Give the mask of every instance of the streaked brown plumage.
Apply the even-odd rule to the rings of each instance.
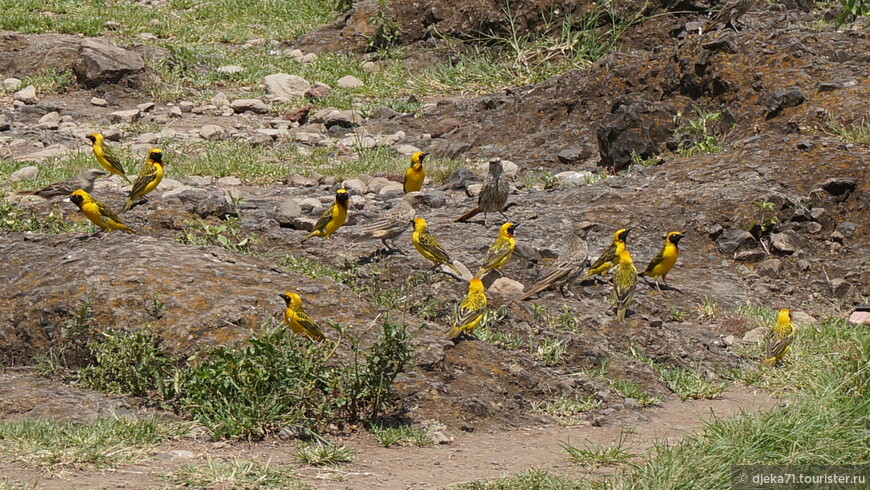
[[[588,256],[588,245],[586,238],[589,230],[596,225],[588,221],[584,221],[575,225],[570,235],[568,243],[563,249],[556,260],[551,264],[542,278],[516,301],[522,301],[550,287],[557,286],[563,289],[570,286],[583,270]]]
[[[507,216],[503,213],[508,197],[510,185],[506,176],[504,176],[504,171],[500,158],[495,158],[489,161],[489,170],[478,198],[478,203],[476,207],[455,220],[457,222],[464,222],[483,211],[484,215],[484,224],[488,227],[487,218],[487,213],[492,212],[498,212],[507,220]]]
[[[360,227],[354,237],[354,241],[380,239],[388,250],[399,250],[393,241],[411,226],[411,221],[417,216],[413,205],[422,194],[419,192],[409,192],[392,207],[381,212],[377,219]],[[393,242],[392,247],[387,241]]]
[[[741,16],[748,12],[755,5],[755,0],[729,0],[713,18],[710,23],[703,28],[701,34],[705,34],[715,26],[722,23],[736,31],[736,24]]]
[[[68,197],[74,190],[81,189],[88,193],[92,191],[96,179],[107,174],[106,172],[95,169],[90,169],[85,172],[76,175],[65,180],[48,185],[38,190],[17,192],[17,195],[35,195],[47,199],[58,197]]]

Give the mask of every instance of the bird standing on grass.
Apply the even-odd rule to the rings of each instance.
[[[105,204],[92,198],[86,191],[79,189],[71,193],[69,200],[78,206],[87,219],[102,229],[110,232],[115,230],[119,230],[128,233],[135,233],[135,231],[126,226],[109,207]]]
[[[620,229],[614,235],[611,245],[606,249],[602,253],[594,263],[590,267],[588,271],[581,277],[580,282],[582,282],[594,275],[604,275],[608,273],[612,267],[616,264],[617,258],[620,252],[625,249],[627,236],[631,229]]]
[[[452,340],[465,332],[470,332],[477,327],[484,315],[487,303],[483,285],[480,279],[476,278],[472,278],[469,282],[468,291],[466,295],[456,308],[454,314],[454,318],[452,327],[447,334],[447,338]]]
[[[415,247],[421,255],[432,262],[436,266],[445,265],[452,269],[460,278],[462,274],[454,264],[452,260],[444,249],[433,235],[429,233],[426,221],[422,218],[414,218],[411,222],[413,226],[412,240]]]
[[[685,236],[679,231],[668,232],[665,238],[665,242],[661,251],[653,258],[644,271],[639,274],[640,277],[649,277],[654,279],[655,285],[659,292],[663,294],[657,280],[661,278],[667,286],[666,276],[676,263],[679,254],[678,247],[679,240]]]
[[[503,224],[500,229],[498,237],[488,250],[482,265],[474,277],[481,278],[488,272],[492,270],[498,269],[504,265],[510,257],[515,249],[516,244],[514,233],[518,224],[508,222]]]
[[[788,351],[796,333],[796,329],[792,323],[792,317],[790,309],[781,309],[778,314],[776,323],[765,339],[765,356],[761,364],[764,367],[774,367],[782,360]]]
[[[106,172],[94,169],[90,169],[85,172],[81,173],[62,181],[50,184],[38,190],[17,192],[17,195],[35,195],[47,199],[64,196],[68,196],[74,191],[80,189],[90,193],[93,189],[95,180],[101,176],[107,175]]]
[[[404,176],[403,189],[404,193],[408,193],[421,190],[425,179],[425,171],[423,167],[423,161],[430,153],[416,152],[411,157],[411,165],[406,171]]]
[[[625,319],[625,314],[633,297],[637,281],[638,274],[628,250],[623,249],[618,256],[618,262],[613,277],[613,284],[612,295],[617,311],[617,320],[621,322]]]
[[[286,305],[284,313],[284,320],[286,325],[294,332],[319,342],[325,338],[322,330],[301,307],[301,299],[299,295],[293,292],[287,292],[279,296],[285,301]]]
[[[407,194],[401,199],[391,208],[384,211],[380,214],[376,220],[360,227],[354,240],[376,239],[380,239],[384,245],[389,250],[399,250],[394,243],[388,245],[388,240],[391,242],[405,231],[410,225],[416,214],[413,204],[421,194],[418,192],[412,192]]]
[[[589,229],[595,225],[585,220],[573,227],[567,246],[562,250],[557,259],[548,269],[542,278],[527,292],[516,300],[522,301],[552,286],[569,287],[582,271],[588,256],[588,244],[586,240]]]
[[[312,231],[301,240],[301,243],[314,236],[323,237],[330,240],[332,234],[340,227],[344,224],[347,218],[347,214],[349,195],[345,189],[337,189],[334,202],[328,209],[323,212],[321,216],[312,229]]]
[[[101,166],[110,174],[119,175],[128,183],[130,182],[119,160],[105,143],[103,136],[99,133],[91,133],[85,137],[92,142],[92,149],[96,159]]]
[[[148,153],[137,178],[133,185],[126,202],[124,209],[125,213],[133,207],[134,200],[144,196],[152,191],[159,185],[163,178],[164,174],[164,164],[162,160],[162,152],[158,149],[151,149]]]
[[[487,220],[487,213],[492,212],[499,212],[506,220],[508,219],[503,212],[505,206],[507,201],[510,188],[510,184],[504,175],[503,166],[500,158],[495,158],[489,161],[489,170],[478,198],[478,203],[476,207],[455,220],[457,222],[464,222],[483,211],[484,215],[484,225],[488,227]]]

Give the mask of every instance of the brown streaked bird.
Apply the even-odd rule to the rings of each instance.
[[[557,258],[549,267],[542,278],[527,292],[520,296],[516,301],[522,301],[550,287],[557,286],[562,290],[564,296],[566,286],[569,291],[572,284],[582,272],[588,257],[588,244],[586,240],[589,230],[594,227],[594,223],[584,221],[575,225],[566,245]]]
[[[17,195],[35,195],[46,199],[50,199],[58,197],[68,197],[74,190],[81,189],[88,193],[92,192],[96,179],[108,173],[95,169],[90,169],[82,173],[76,175],[65,180],[50,184],[38,190],[17,192]]]
[[[619,253],[623,250],[625,250],[627,237],[631,229],[621,229],[614,233],[613,239],[611,245],[603,251],[596,261],[592,264],[587,272],[580,278],[579,282],[582,282],[594,275],[604,275],[608,273],[612,267],[616,264]]]
[[[701,34],[705,34],[715,26],[724,23],[726,27],[729,27],[737,32],[737,23],[740,17],[748,12],[755,5],[755,0],[729,0],[706,26],[702,29]]]
[[[421,195],[421,192],[410,192],[388,209],[382,211],[376,220],[361,226],[354,237],[354,241],[380,239],[388,250],[402,251],[395,244],[394,240],[410,227],[412,221],[416,216],[414,205]]]
[[[507,201],[510,189],[510,185],[507,178],[504,174],[504,170],[500,158],[495,158],[490,160],[488,173],[484,181],[483,186],[479,195],[477,207],[455,219],[455,222],[464,222],[482,212],[484,213],[484,225],[488,227],[487,217],[487,213],[492,212],[499,212],[505,220],[509,220],[503,212]]]

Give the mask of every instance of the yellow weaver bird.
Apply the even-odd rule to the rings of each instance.
[[[119,230],[128,233],[135,233],[135,231],[125,225],[109,207],[105,204],[92,198],[86,191],[79,189],[71,193],[69,200],[77,205],[86,218],[103,230],[110,231]]]
[[[92,142],[92,149],[96,159],[100,165],[108,171],[110,175],[112,174],[121,176],[127,183],[131,183],[125,172],[119,160],[105,143],[103,136],[99,133],[91,133],[85,137]]]
[[[433,235],[429,233],[426,221],[422,218],[414,218],[411,222],[413,226],[412,239],[414,246],[421,255],[432,262],[436,266],[445,265],[452,269],[460,278],[463,274],[457,269],[452,260],[444,249]]]
[[[423,167],[423,161],[430,153],[416,152],[411,157],[411,165],[406,171],[404,176],[403,187],[404,193],[407,193],[421,190],[422,188],[425,177],[425,171]]]
[[[549,267],[544,275],[530,290],[519,297],[516,301],[522,301],[552,286],[566,287],[570,288],[571,284],[581,273],[588,255],[588,246],[586,239],[589,229],[595,226],[592,222],[584,221],[575,225],[569,238],[568,243],[560,253],[557,260]]]
[[[500,229],[498,237],[488,250],[482,265],[474,277],[477,278],[482,278],[484,274],[492,270],[498,269],[504,265],[510,257],[515,249],[516,243],[514,236],[515,229],[519,225],[509,222],[503,224]]]
[[[468,291],[466,295],[456,308],[454,314],[453,326],[447,334],[448,339],[454,339],[465,332],[471,332],[479,324],[483,317],[486,309],[487,301],[481,280],[477,278],[472,278],[469,282]]]
[[[330,239],[332,234],[340,227],[344,224],[347,218],[347,214],[349,195],[345,189],[337,189],[334,202],[328,209],[323,212],[321,216],[312,229],[312,231],[301,240],[301,243],[314,236],[322,237]]]
[[[162,160],[162,152],[158,149],[151,149],[148,153],[137,178],[133,185],[126,202],[124,209],[125,213],[132,208],[134,200],[144,196],[154,190],[162,180],[164,175],[164,164]]]
[[[788,351],[796,333],[796,329],[792,323],[792,317],[790,309],[783,309],[779,311],[776,324],[766,337],[765,344],[765,357],[761,364],[764,367],[774,367],[782,360]]]
[[[649,277],[654,279],[655,285],[659,292],[663,294],[657,280],[661,278],[667,287],[666,276],[676,263],[679,254],[678,247],[679,242],[685,235],[678,231],[668,232],[665,238],[665,242],[662,249],[650,262],[644,271],[639,274],[640,277]]]
[[[319,342],[325,338],[322,330],[301,307],[301,299],[299,295],[293,292],[287,292],[279,296],[285,300],[286,306],[284,313],[284,323],[294,332]]]
[[[617,321],[624,321],[625,314],[633,297],[637,281],[638,274],[628,250],[623,249],[618,256],[618,262],[613,277],[613,284],[612,295],[617,311]]]
[[[581,278],[579,282],[582,282],[594,275],[606,275],[616,263],[618,255],[622,250],[625,250],[626,240],[630,229],[619,229],[613,236],[612,244],[606,249],[602,253],[595,262],[591,265],[589,269]]]

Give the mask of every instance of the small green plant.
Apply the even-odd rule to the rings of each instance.
[[[870,16],[870,3],[865,2],[865,0],[838,0],[843,10],[837,17],[835,21],[838,27],[848,21],[851,22],[861,16]]]
[[[694,307],[698,313],[697,321],[702,321],[715,319],[719,309],[718,303],[712,298],[706,295],[705,295],[702,302]]]
[[[691,399],[714,399],[719,397],[728,387],[727,383],[717,382],[711,380],[701,375],[697,372],[683,368],[679,366],[667,367],[663,366],[656,370],[671,390],[679,396],[681,400],[685,401]]]
[[[432,444],[432,440],[428,436],[426,431],[419,427],[408,424],[404,425],[389,426],[380,424],[371,424],[369,428],[373,435],[382,446],[386,447],[412,445],[419,447],[427,446]]]
[[[172,363],[160,345],[160,338],[147,327],[133,332],[119,331],[101,333],[106,339],[88,344],[95,362],[79,371],[79,382],[85,387],[113,394],[130,394],[138,396],[145,396],[155,392],[162,380],[170,371]]]
[[[369,19],[369,23],[376,27],[366,41],[366,51],[370,52],[384,50],[398,45],[401,33],[401,25],[394,20],[388,17],[384,9],[386,2],[385,0],[378,0],[378,4],[379,8],[377,13]]]
[[[599,407],[601,403],[600,401],[591,396],[583,397],[560,397],[562,396],[544,401],[532,401],[532,412],[545,415],[554,419],[561,425],[567,426],[579,424],[582,420],[581,416],[586,413]]]
[[[630,157],[632,164],[637,165],[644,167],[649,167],[657,165],[662,161],[656,156],[643,157],[634,151],[631,152]]]
[[[619,438],[614,445],[603,445],[586,442],[583,448],[574,447],[567,443],[560,443],[568,453],[570,461],[574,463],[588,468],[592,470],[604,465],[613,465],[626,464],[636,455],[629,452],[625,446],[628,433],[622,430]]]
[[[552,474],[546,470],[533,468],[514,475],[487,481],[474,481],[457,485],[456,484],[455,488],[467,490],[511,490],[520,489],[551,490],[578,490],[587,489],[589,484],[583,485],[573,482],[565,477]]]
[[[530,349],[534,358],[543,362],[548,366],[555,366],[561,364],[563,356],[567,351],[567,344],[564,339],[554,338],[545,338],[536,345],[530,339]]]
[[[578,333],[580,329],[580,321],[573,315],[568,305],[562,304],[559,314],[554,314],[541,304],[533,303],[532,306],[533,320],[536,324],[555,329]]]
[[[856,121],[850,124],[846,124],[836,117],[830,115],[823,131],[824,133],[846,142],[858,144],[870,144],[870,118],[862,117],[860,121]]]
[[[316,442],[309,444],[303,445],[297,448],[295,455],[301,463],[312,466],[317,466],[332,465],[352,462],[354,458],[354,454],[353,450],[344,445],[338,446],[326,443]]]
[[[622,396],[626,398],[631,398],[635,400],[644,407],[650,407],[659,405],[661,402],[661,397],[653,396],[645,392],[640,385],[628,380],[610,380],[611,387]]]
[[[685,318],[686,312],[677,308],[672,306],[669,311],[671,319],[676,322],[681,322]]]
[[[291,472],[272,465],[268,461],[264,463],[254,460],[236,458],[225,460],[206,456],[206,463],[201,465],[187,464],[166,475],[167,478],[186,487],[207,488],[307,488],[299,481],[299,477]]]
[[[19,205],[5,199],[0,198],[0,230],[10,232],[21,232],[48,233],[53,234],[77,231],[81,232],[89,230],[89,223],[86,219],[76,222],[64,220],[62,210],[55,207],[46,214],[35,209]]]
[[[719,120],[720,116],[719,112],[709,112],[695,107],[698,119],[684,119],[683,114],[678,112],[674,119],[675,135],[678,145],[676,152],[679,156],[684,157],[717,153],[723,150],[719,143],[718,137],[714,133],[710,125],[714,122]]]
[[[217,225],[211,224],[204,220],[189,220],[184,222],[184,229],[176,235],[176,240],[187,245],[212,246],[219,246],[240,253],[249,254],[253,252],[253,247],[259,240],[253,236],[245,236],[237,217],[227,216],[225,221]]]
[[[778,221],[775,215],[775,203],[768,201],[754,201],[753,204],[758,208],[759,212],[758,219],[749,223],[749,230],[757,240],[759,240],[767,251],[767,247],[763,240],[763,238],[769,235],[773,230],[775,225]]]
[[[36,370],[41,376],[64,379],[70,379],[70,370],[90,365],[95,360],[89,346],[96,341],[98,335],[89,301],[83,301],[74,311],[70,312],[70,317],[53,340],[53,345],[42,355],[36,357]]]
[[[346,286],[356,292],[362,292],[362,285],[359,279],[359,272],[356,266],[352,264],[346,264],[340,270],[303,257],[297,257],[293,255],[288,255],[281,260],[280,265],[290,271],[295,272],[313,278],[319,278],[324,277],[329,278]]]
[[[75,76],[72,70],[68,70],[58,71],[54,68],[40,70],[40,71],[21,80],[21,88],[33,85],[36,90],[41,93],[49,93],[53,92],[60,93],[64,92],[75,83]],[[0,86],[0,93],[10,91]]]

